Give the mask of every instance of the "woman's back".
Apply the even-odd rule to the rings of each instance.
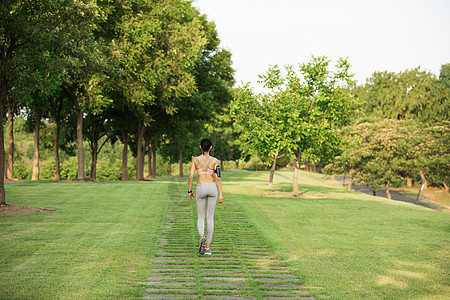
[[[195,165],[195,169],[197,169],[198,177],[198,183],[201,184],[205,184],[214,182],[214,170],[218,164],[218,160],[215,158],[211,156],[210,156],[201,155],[194,158],[193,161]]]

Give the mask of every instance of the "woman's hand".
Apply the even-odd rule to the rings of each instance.
[[[223,195],[220,195],[219,198],[219,203],[223,203],[224,200]]]
[[[194,195],[191,191],[191,193],[189,193],[189,197],[191,201],[194,201]]]

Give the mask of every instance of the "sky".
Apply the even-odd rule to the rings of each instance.
[[[310,60],[312,56],[326,56],[335,64],[340,57],[348,58],[352,66],[350,70],[360,85],[376,71],[399,72],[420,67],[438,76],[442,64],[450,63],[450,0],[389,0],[259,0],[194,0],[193,5],[208,16],[208,20],[215,22],[222,47],[231,51],[237,85],[250,82],[252,86],[258,88],[258,74],[265,74],[270,65],[284,66],[289,65],[297,66]]]

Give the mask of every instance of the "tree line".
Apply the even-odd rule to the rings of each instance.
[[[230,52],[222,48],[213,22],[208,21],[189,1],[176,0],[154,1],[132,1],[56,0],[33,1],[5,0],[0,5],[0,117],[8,116],[9,140],[7,166],[0,164],[0,170],[9,178],[14,178],[14,116],[26,112],[28,122],[34,123],[34,151],[32,180],[39,180],[39,136],[42,120],[46,119],[55,124],[54,142],[55,170],[55,180],[61,179],[59,150],[75,140],[78,162],[77,179],[85,179],[83,142],[88,141],[92,159],[89,175],[95,179],[97,158],[103,146],[108,141],[120,140],[123,144],[122,179],[128,179],[127,154],[130,149],[136,157],[136,179],[143,179],[144,154],[155,154],[157,142],[163,140],[168,146],[165,152],[168,158],[182,157],[183,150],[193,139],[203,135],[206,123],[213,133],[220,121],[210,112],[221,112],[231,100],[231,88],[234,83]],[[5,204],[4,177],[0,176],[0,204]],[[0,147],[5,150],[3,129],[0,138]],[[0,150],[0,159],[5,160],[5,152]]]
[[[7,165],[0,164],[0,170],[7,178],[14,179],[14,117],[23,114],[34,136],[32,179],[39,180],[39,155],[42,119],[52,124],[55,168],[54,179],[61,180],[60,150],[76,154],[78,162],[77,176],[79,180],[96,178],[98,157],[105,144],[119,142],[123,146],[121,180],[128,180],[128,152],[136,158],[135,179],[144,179],[144,162],[147,155],[149,175],[156,177],[156,153],[161,154],[169,163],[178,161],[182,177],[184,164],[196,151],[200,137],[209,136],[213,139],[215,155],[222,160],[236,160],[256,155],[270,167],[269,187],[273,187],[273,175],[280,158],[292,157],[294,162],[293,193],[298,196],[298,170],[302,164],[324,167],[328,174],[349,173],[353,181],[371,185],[375,190],[383,186],[387,188],[405,183],[409,185],[423,181],[449,189],[449,128],[450,64],[442,66],[439,78],[419,68],[398,72],[375,72],[364,85],[356,85],[352,77],[348,59],[339,59],[334,66],[328,58],[319,56],[297,66],[273,67],[259,77],[265,92],[256,93],[249,83],[235,88],[230,52],[222,48],[214,25],[188,1],[177,0],[155,1],[133,1],[55,0],[33,1],[5,0],[0,5],[0,115],[3,121],[6,115],[9,130],[8,155],[0,150],[0,157]],[[86,172],[83,146],[87,142],[91,158],[90,169]],[[4,178],[0,176],[0,203],[5,203]],[[0,147],[5,150],[3,129],[0,138]]]
[[[298,70],[291,65],[282,69],[277,66],[270,67],[266,74],[259,76],[267,91],[256,95],[248,84],[238,89],[231,105],[236,129],[240,134],[244,153],[258,153],[270,167],[269,188],[273,187],[273,177],[278,158],[284,155],[291,155],[295,157],[293,184],[293,194],[298,197],[297,171],[300,164],[319,166],[328,174],[350,174],[349,190],[353,182],[365,184],[372,187],[375,195],[377,189],[384,187],[390,199],[389,187],[397,187],[405,184],[410,187],[415,183],[432,184],[449,191],[450,177],[450,64],[442,65],[439,78],[428,72],[417,68],[400,72],[376,72],[362,85],[356,85],[349,71],[350,65],[346,59],[339,59],[335,66],[335,71],[330,71],[331,61],[325,57],[313,57],[310,62],[300,64]]]

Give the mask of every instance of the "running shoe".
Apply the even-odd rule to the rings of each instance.
[[[208,255],[212,255],[212,253],[210,248],[206,248],[205,251],[205,253],[203,254]]]
[[[202,255],[204,255],[206,250],[206,240],[205,236],[202,236],[200,239],[199,253]]]

